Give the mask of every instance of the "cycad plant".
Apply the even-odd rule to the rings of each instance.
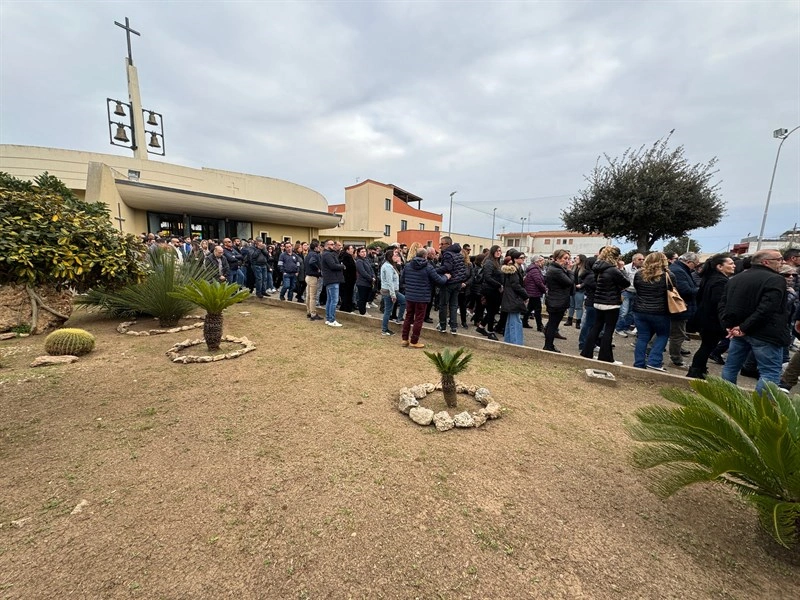
[[[457,394],[456,389],[455,376],[464,371],[473,357],[472,353],[468,353],[463,347],[452,353],[450,349],[446,348],[440,353],[429,352],[425,351],[426,355],[436,367],[441,377],[442,390],[447,407],[454,408],[457,406]]]
[[[217,281],[210,282],[204,279],[197,279],[186,285],[181,286],[169,295],[175,298],[185,300],[206,310],[206,315],[204,325],[204,338],[209,351],[219,350],[223,329],[223,310],[249,297],[249,291],[245,290],[238,291],[238,285],[233,283],[224,283]]]
[[[97,307],[117,317],[127,318],[145,314],[158,318],[160,327],[174,327],[180,319],[194,310],[194,305],[189,301],[171,296],[169,293],[198,278],[212,279],[213,272],[201,262],[186,261],[182,264],[178,264],[174,252],[159,250],[148,255],[146,276],[141,283],[132,283],[116,291],[106,291],[102,289],[94,289],[75,299],[75,304],[91,307]]]
[[[633,439],[647,444],[634,450],[634,462],[639,468],[653,469],[653,489],[665,498],[683,487],[699,482],[716,481],[730,486],[756,507],[762,525],[782,546],[791,547],[800,540],[800,396],[789,397],[773,384],[768,384],[762,394],[748,393],[734,385],[715,377],[692,381],[694,391],[679,389],[663,389],[662,396],[679,407],[647,406],[634,411],[635,421],[626,425]]]

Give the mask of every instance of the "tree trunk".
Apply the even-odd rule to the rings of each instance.
[[[641,253],[646,255],[650,250],[649,237],[649,232],[640,232],[637,236],[637,252]]]
[[[457,405],[457,399],[456,384],[452,375],[442,375],[442,390],[446,404],[450,408],[455,408]]]
[[[168,317],[163,317],[159,318],[159,326],[162,328],[169,328],[174,327],[180,322],[180,317],[170,316]]]
[[[219,350],[222,337],[223,325],[223,317],[222,313],[207,313],[204,324],[204,338],[208,348],[210,351]]]

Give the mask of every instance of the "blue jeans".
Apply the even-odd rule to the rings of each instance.
[[[570,304],[568,312],[568,319],[573,317],[578,320],[582,320],[582,316],[584,309],[584,301],[585,295],[583,291],[575,291],[573,295],[570,298]]]
[[[629,329],[634,323],[632,311],[633,305],[633,301],[635,297],[635,292],[631,292],[626,290],[622,292],[623,302],[621,306],[618,319],[615,327],[616,331],[623,331]]]
[[[280,297],[282,301],[286,295],[288,290],[288,300],[292,301],[293,296],[295,288],[297,276],[296,274],[283,274],[283,283],[282,287],[280,291]]]
[[[460,288],[460,283],[456,284],[448,284],[444,285],[439,288],[439,325],[441,329],[445,329],[449,315],[449,327],[453,330],[457,329],[458,317],[458,295]]]
[[[325,286],[327,298],[325,310],[326,310],[326,322],[334,322],[336,309],[339,297],[339,283],[332,283]]]
[[[521,317],[520,313],[507,313],[507,317],[504,335],[504,342],[517,345],[523,345],[523,331]]]
[[[671,324],[669,316],[656,314],[633,312],[633,316],[637,331],[637,337],[634,352],[634,367],[643,368],[650,366],[659,368],[663,366],[663,354],[669,339]],[[647,347],[650,340],[655,334],[655,338],[648,357]]]
[[[584,314],[581,325],[578,342],[578,349],[582,350],[584,344],[589,332],[595,323],[596,317],[596,309],[592,306],[586,306],[584,309]]]
[[[722,371],[722,378],[732,383],[736,384],[739,372],[751,350],[755,356],[760,376],[755,389],[757,393],[761,393],[764,389],[766,382],[780,383],[781,372],[782,368],[783,348],[779,345],[773,344],[747,336],[731,338],[727,359]]]
[[[266,285],[267,273],[268,273],[266,265],[252,265],[255,282],[255,289],[257,297],[263,297],[266,292],[267,287]]]
[[[382,323],[382,331],[388,331],[388,324],[393,307],[395,303],[392,300],[390,295],[385,295],[383,298],[383,305],[384,309]],[[396,301],[398,309],[397,312],[397,319],[401,321],[404,320],[406,303],[405,297],[401,292],[396,292]]]
[[[266,275],[265,288],[267,290],[273,289],[274,285],[273,279],[273,275],[271,270],[267,269]]]

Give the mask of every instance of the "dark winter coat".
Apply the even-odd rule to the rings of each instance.
[[[326,286],[335,283],[344,283],[344,267],[339,260],[338,254],[335,250],[331,249],[323,252],[321,256],[321,263],[322,283]]]
[[[501,304],[501,311],[508,313],[525,313],[527,304],[528,295],[524,287],[522,273],[514,264],[506,265],[500,268],[504,275],[503,292]]]
[[[671,264],[669,268],[672,275],[672,282],[686,304],[687,310],[684,312],[671,315],[673,319],[685,320],[691,318],[697,310],[697,305],[696,298],[699,289],[692,276],[692,270],[679,260]]]
[[[782,346],[788,345],[790,338],[786,323],[788,317],[786,305],[787,287],[783,277],[768,267],[761,265],[753,265],[750,269],[746,270],[730,279],[719,305],[720,322],[723,328],[739,327],[745,335],[770,343]]]
[[[595,257],[589,257],[587,260],[586,269],[582,272],[579,281],[581,288],[584,293],[584,307],[593,307],[596,289],[596,278],[592,268],[595,261]]]
[[[729,278],[715,269],[706,279],[702,277],[697,298],[697,311],[694,317],[694,322],[698,332],[724,336],[726,332],[720,323],[719,312],[719,304],[725,293]]]
[[[594,304],[621,306],[622,302],[621,292],[630,286],[630,282],[627,276],[623,273],[614,265],[605,261],[597,260],[593,266],[593,270],[596,280],[596,288],[594,298]]]
[[[426,258],[416,257],[406,264],[402,274],[402,282],[405,286],[405,297],[407,301],[427,303],[431,298],[432,285],[444,285],[447,281],[446,277],[437,273],[433,265]]]
[[[353,256],[345,251],[340,253],[340,262],[345,266],[344,277],[344,282],[352,286],[356,284],[357,278],[356,262]]]
[[[255,247],[250,249],[249,254],[249,261],[251,265],[260,266],[268,266],[269,255],[266,248],[261,248]]]
[[[444,275],[449,273],[451,277],[447,284],[460,284],[467,280],[467,270],[461,248],[459,244],[453,243],[441,252],[441,264],[436,268],[437,273]]]
[[[288,275],[296,275],[299,271],[299,257],[293,253],[291,255],[286,252],[282,252],[279,258],[278,264],[283,274]]]
[[[490,258],[487,258],[483,263],[483,284],[481,290],[481,294],[486,295],[499,295],[502,284],[502,273],[500,270],[500,265]]]
[[[529,265],[529,266],[525,275],[524,282],[525,289],[530,298],[540,298],[545,295],[547,289],[544,277],[540,268],[537,264],[533,263]]]
[[[320,253],[310,249],[304,260],[304,267],[306,276],[321,277],[321,262]]]
[[[229,267],[231,271],[237,271],[242,262],[243,258],[242,254],[238,250],[234,248],[229,249],[224,247],[223,251],[223,255],[226,259],[228,263]]]
[[[574,283],[573,278],[573,273],[558,263],[554,262],[547,270],[545,281],[547,287],[546,304],[548,310],[556,310],[565,309],[569,307]]]
[[[642,278],[642,270],[638,269],[635,273],[633,282],[636,293],[634,300],[633,309],[634,312],[666,316],[670,314],[668,309],[666,296],[667,288],[666,274],[662,273],[661,277],[655,281],[647,282]]]
[[[227,260],[223,254],[220,258],[221,262],[221,266],[212,252],[205,257],[205,264],[213,271],[217,280],[220,276],[224,277],[226,281],[229,281],[230,275],[230,268]]]
[[[368,287],[372,287],[375,280],[375,276],[371,262],[368,258],[364,257],[365,258],[357,258],[355,262],[357,275],[356,284],[357,286]]]

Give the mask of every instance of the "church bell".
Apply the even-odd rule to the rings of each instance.
[[[130,141],[126,133],[125,128],[123,125],[118,124],[116,134],[114,135],[114,139],[123,143],[129,143]]]
[[[153,148],[161,148],[161,146],[158,140],[157,134],[155,133],[151,133],[151,137],[150,141],[148,145]]]

